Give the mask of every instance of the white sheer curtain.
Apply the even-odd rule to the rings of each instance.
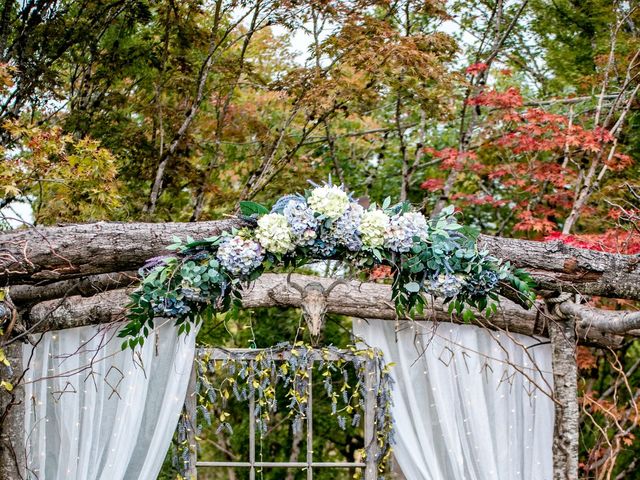
[[[527,336],[493,332],[473,326],[442,323],[437,326],[430,322],[395,322],[380,320],[354,320],[354,333],[370,345],[381,349],[387,362],[393,362],[392,375],[395,380],[393,413],[396,423],[396,443],[394,450],[398,464],[408,480],[551,480],[552,476],[553,403],[546,394],[552,391],[551,354],[549,345]]]
[[[149,335],[143,347],[134,353],[130,350],[122,351],[116,328],[90,326],[45,333],[35,349],[29,345],[24,347],[25,368],[29,366],[26,376],[25,395],[25,419],[28,478],[46,480],[76,479],[81,480],[151,480],[157,477],[166,454],[184,402],[195,353],[195,329],[187,336],[178,337],[175,326],[166,322]]]

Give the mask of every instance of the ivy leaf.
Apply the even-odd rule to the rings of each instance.
[[[255,202],[249,201],[240,201],[240,209],[242,214],[249,216],[255,215],[259,216],[264,215],[269,213],[269,210],[264,206]]]

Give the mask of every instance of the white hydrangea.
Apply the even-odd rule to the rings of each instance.
[[[389,227],[390,223],[390,218],[381,210],[372,210],[364,213],[361,220],[360,227],[361,238],[365,247],[378,247],[384,245],[385,233]]]
[[[230,273],[235,276],[248,275],[260,265],[263,259],[262,246],[258,243],[238,236],[228,237],[220,244],[217,253],[217,258],[222,266]]]
[[[340,187],[336,186],[325,185],[314,189],[307,200],[308,205],[316,212],[321,214],[333,220],[338,219],[346,210],[350,203],[347,194]]]
[[[385,235],[385,246],[391,250],[397,252],[407,252],[412,248],[414,236],[424,240],[428,237],[428,229],[426,219],[420,212],[406,212],[406,213],[394,215],[390,221],[390,226]]]
[[[265,250],[275,254],[283,254],[288,252],[294,250],[295,246],[293,242],[293,237],[292,232],[284,215],[276,213],[271,213],[261,217],[258,221],[258,226],[255,232],[255,237]]]

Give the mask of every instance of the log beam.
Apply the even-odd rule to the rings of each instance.
[[[125,307],[128,301],[129,289],[117,289],[99,293],[90,297],[74,296],[41,302],[32,307],[25,317],[26,327],[32,332],[63,329],[92,324],[124,321],[126,316]],[[394,320],[398,319],[391,297],[391,287],[384,284],[350,281],[334,288],[327,301],[327,311],[331,313],[355,317]],[[489,319],[479,314],[474,323],[491,329],[531,335],[547,336],[547,324],[542,304],[538,302],[532,309],[526,310],[507,299],[501,299],[499,311]],[[301,307],[300,293],[287,285],[287,276],[283,274],[264,274],[255,282],[248,286],[243,295],[243,308],[258,308],[278,306]],[[598,345],[616,347],[622,342],[622,336],[601,332],[593,327],[585,330],[578,329],[581,341]],[[448,308],[438,298],[425,308],[425,314],[415,319],[463,323],[457,316],[448,314]],[[307,283],[318,282],[327,287],[335,280],[305,275],[293,274],[290,280],[304,287]]]
[[[595,329],[604,332],[615,333],[619,334],[629,332],[640,328],[640,312],[626,311],[610,311],[598,309],[584,304],[577,304],[570,302],[564,302],[559,305],[560,312],[564,315],[572,317],[578,321],[578,327],[584,329]]]
[[[0,235],[0,284],[8,285],[48,283],[91,275],[137,269],[149,258],[167,254],[166,245],[172,243],[174,236],[181,237],[204,238],[247,225],[237,218],[219,221],[188,223],[124,223],[104,222],[11,231]],[[640,300],[640,255],[617,255],[572,247],[558,242],[537,242],[480,235],[479,246],[498,258],[509,261],[515,266],[528,270],[543,289],[634,300]]]
[[[539,288],[546,290],[625,299],[640,300],[640,255],[626,255],[601,252],[573,247],[559,241],[545,242],[510,239],[480,235],[479,247],[487,250],[493,255],[529,272],[537,282]]]
[[[43,301],[77,295],[88,297],[109,290],[128,287],[136,285],[139,281],[139,277],[137,273],[133,271],[123,272],[107,273],[43,284],[44,285],[35,285],[27,284],[10,286],[9,291],[9,295],[14,304],[21,310],[29,306]]]
[[[204,238],[217,235],[223,232],[246,225],[241,220],[231,219],[218,221],[194,223],[134,223],[102,222],[16,230],[0,234],[0,283],[15,285],[21,283],[38,284],[103,273],[129,271],[142,266],[148,258],[170,253],[165,248],[177,237],[184,239],[188,236],[195,238]]]

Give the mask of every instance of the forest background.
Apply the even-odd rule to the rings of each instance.
[[[5,0],[0,6],[0,196],[1,228],[89,221],[193,221],[220,218],[233,213],[241,199],[270,203],[281,194],[304,190],[309,180],[342,182],[364,201],[408,200],[429,216],[454,203],[462,221],[488,234],[543,240],[559,240],[586,248],[623,253],[640,253],[640,104],[640,10],[637,2],[597,0],[394,1],[252,0],[102,0]],[[640,396],[640,344],[632,340],[616,351],[579,346],[581,425],[581,472],[584,478],[639,478],[638,400]],[[273,309],[245,313],[239,320],[205,327],[199,337],[203,343],[233,346],[268,346],[295,338],[300,320],[298,312]],[[334,459],[354,459],[356,431],[337,433],[328,412],[316,433],[318,446]],[[245,447],[240,435],[247,423],[239,407],[233,411],[238,428],[229,438],[210,432],[202,441],[202,449],[217,459],[241,458]],[[274,430],[263,452],[272,458],[290,461],[300,441],[285,427]],[[347,319],[331,318],[323,341],[341,346],[349,342]],[[610,309],[638,309],[638,305],[592,298],[588,301]],[[204,478],[242,478],[245,473],[230,470]],[[263,478],[295,478],[296,473],[273,471]],[[175,476],[168,458],[165,478]]]

